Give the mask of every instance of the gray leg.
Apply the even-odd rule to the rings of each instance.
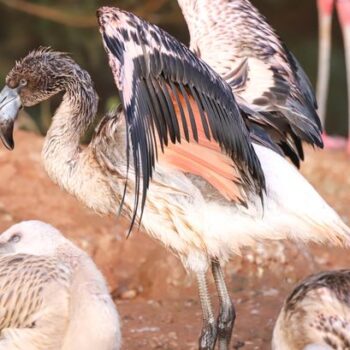
[[[219,315],[217,321],[217,327],[219,346],[219,350],[228,350],[232,334],[232,332],[236,316],[235,310],[233,304],[231,300],[224,280],[224,276],[218,261],[212,261],[212,271],[218,293],[220,304],[220,310]]]
[[[203,318],[203,325],[200,338],[199,339],[199,350],[214,350],[216,341],[217,333],[216,325],[209,294],[205,273],[197,273],[197,277],[199,290],[199,294],[201,303]]]

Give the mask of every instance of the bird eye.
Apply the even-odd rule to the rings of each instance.
[[[21,237],[21,235],[17,233],[17,234],[12,235],[9,239],[8,242],[12,243],[16,243],[20,241]]]
[[[23,87],[27,85],[27,80],[25,79],[21,79],[20,82],[20,86]]]

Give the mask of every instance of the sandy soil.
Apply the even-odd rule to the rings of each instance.
[[[40,158],[42,138],[29,133],[16,131],[16,149],[11,153],[0,147],[0,231],[18,221],[28,219],[39,219],[55,225],[69,237],[91,254],[107,278],[123,322],[123,348],[131,350],[141,349],[184,350],[197,348],[197,339],[201,324],[200,307],[198,303],[196,287],[191,276],[187,275],[178,260],[141,232],[135,232],[129,239],[125,239],[125,224],[112,217],[100,217],[85,208],[72,197],[62,191],[50,181],[42,168]],[[246,252],[243,258],[238,257],[226,266],[226,279],[238,313],[231,349],[269,349],[273,324],[284,298],[298,280],[314,271],[343,267],[347,266],[348,258],[345,250],[313,246],[310,249],[292,244],[275,244],[257,247],[258,253]],[[316,153],[309,151],[302,171],[325,198],[342,216],[350,225],[350,160],[345,154],[325,151]]]

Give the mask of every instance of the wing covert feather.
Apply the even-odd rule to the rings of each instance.
[[[231,86],[236,96],[238,103],[243,110],[249,109],[251,113],[247,113],[252,138],[258,142],[262,141],[260,137],[256,137],[257,128],[270,135],[273,143],[263,145],[276,149],[290,157],[297,166],[303,155],[301,141],[320,147],[324,146],[321,137],[322,127],[316,111],[317,105],[312,86],[301,66],[260,12],[247,0],[203,0],[199,7],[192,1],[178,0],[182,9],[190,31],[192,50],[219,73]]]
[[[58,271],[58,262],[56,258],[41,257],[22,254],[18,254],[14,256],[0,257],[0,308],[1,312],[0,323],[0,330],[7,328],[30,328],[36,320],[34,316],[43,306],[45,285],[53,281],[68,279],[68,275],[64,274],[62,270]]]

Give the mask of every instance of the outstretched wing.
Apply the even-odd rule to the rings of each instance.
[[[143,182],[141,202],[141,210],[144,206],[147,190],[157,158],[162,154],[162,158],[183,171],[196,172],[207,179],[215,177],[225,177],[231,165],[233,175],[237,171],[238,182],[245,192],[254,191],[261,195],[264,187],[264,178],[259,161],[249,140],[249,133],[244,123],[230,88],[219,76],[182,44],[159,28],[145,22],[134,15],[115,8],[104,7],[98,10],[100,29],[116,83],[120,93],[132,147],[136,179],[135,186],[136,190],[134,220],[139,202],[140,178]],[[202,171],[193,168],[196,162],[203,167]],[[205,160],[203,154],[213,157]],[[222,164],[225,175],[220,174]],[[213,175],[205,174],[205,168]],[[217,165],[210,162],[218,161]],[[215,174],[216,166],[219,173]]]
[[[228,82],[231,86],[241,107],[253,111],[248,117],[252,130],[255,124],[269,133],[275,144],[298,165],[299,159],[303,159],[301,140],[315,146],[322,147],[320,120],[316,112],[317,106],[312,87],[305,73],[296,59],[290,52],[257,9],[247,0],[203,0],[199,6],[192,1],[178,0],[182,9],[189,27],[191,38],[191,49],[195,52]]]

